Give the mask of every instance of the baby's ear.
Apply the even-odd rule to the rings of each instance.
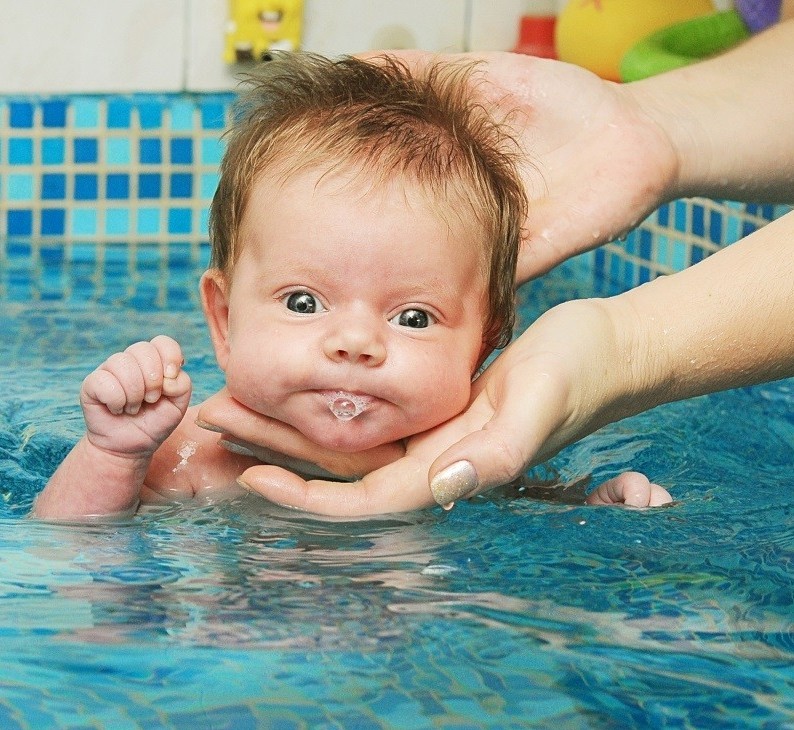
[[[226,276],[220,269],[214,268],[206,271],[201,278],[200,287],[202,306],[219,366],[225,371],[228,359],[229,350],[228,343],[228,319],[229,315],[228,298],[228,281]]]

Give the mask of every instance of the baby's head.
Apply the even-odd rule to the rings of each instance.
[[[412,69],[390,58],[331,60],[307,54],[279,54],[254,76],[231,133],[211,214],[212,266],[201,285],[213,339],[231,393],[250,407],[294,425],[316,442],[350,452],[400,438],[445,421],[467,405],[472,374],[490,351],[509,342],[514,319],[513,300],[515,270],[526,203],[515,165],[517,151],[512,140],[476,99],[477,66],[443,63]],[[339,393],[342,400],[363,404],[363,414],[347,422],[329,408]]]
[[[471,91],[479,82],[476,64],[445,61],[414,69],[385,55],[367,61],[347,56],[334,60],[311,54],[278,54],[248,78],[250,88],[240,101],[237,121],[228,134],[228,144],[211,213],[212,265],[230,275],[239,255],[241,224],[253,186],[265,176],[274,183],[311,167],[332,169],[343,166],[358,169],[374,187],[396,177],[425,191],[452,228],[479,227],[488,294],[488,317],[484,327],[486,345],[491,349],[505,346],[510,339],[514,320],[514,287],[516,264],[526,210],[525,193],[516,169],[517,144]]]

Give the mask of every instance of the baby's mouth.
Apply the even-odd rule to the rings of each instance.
[[[341,421],[348,421],[354,419],[370,407],[373,399],[369,396],[343,391],[326,391],[322,393],[330,410],[337,419]]]

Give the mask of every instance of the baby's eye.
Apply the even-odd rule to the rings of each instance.
[[[285,302],[287,308],[292,311],[301,314],[313,314],[319,312],[325,311],[322,304],[313,294],[303,291],[299,291],[287,295]]]
[[[432,315],[421,309],[406,309],[401,312],[390,320],[394,324],[405,327],[412,328],[426,328],[435,321]]]

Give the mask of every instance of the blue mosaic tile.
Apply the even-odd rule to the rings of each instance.
[[[62,138],[48,138],[41,141],[41,147],[42,163],[45,165],[60,165],[64,163],[65,159],[65,140]]]
[[[105,220],[105,231],[110,237],[122,236],[130,233],[130,213],[128,209],[122,208],[111,208],[106,211]]]
[[[688,230],[687,213],[687,207],[685,202],[678,200],[673,203],[675,227],[677,231],[685,232]]]
[[[48,173],[41,176],[41,198],[44,200],[63,200],[66,196],[66,175],[59,173]]]
[[[162,125],[163,104],[155,99],[154,101],[143,101],[139,103],[138,108],[139,121],[142,129],[159,129]]]
[[[652,248],[653,236],[650,230],[644,229],[639,230],[639,253],[640,257],[648,261],[652,260]]]
[[[177,173],[170,176],[170,197],[175,198],[192,198],[192,178],[191,174]]]
[[[720,244],[723,242],[723,216],[719,211],[711,210],[709,216],[709,238],[713,243]]]
[[[193,160],[193,141],[189,138],[180,138],[172,138],[169,143],[170,153],[170,162],[173,164],[192,164]]]
[[[75,186],[74,191],[74,196],[75,200],[98,200],[98,175],[84,173],[82,174],[76,174],[74,182]]]
[[[71,233],[75,236],[94,236],[97,232],[97,212],[93,209],[74,209],[71,213]]]
[[[6,229],[9,236],[28,236],[32,235],[33,225],[33,215],[32,210],[21,210],[20,209],[7,211]]]
[[[208,233],[209,227],[209,217],[210,213],[208,209],[203,209],[200,213],[199,230],[202,235],[206,237]]]
[[[137,225],[137,233],[142,234],[157,234],[160,230],[160,210],[157,208],[142,208],[138,210]]]
[[[656,238],[656,261],[664,265],[670,265],[672,257],[670,241],[668,237],[663,235],[658,235]]]
[[[46,208],[41,210],[41,231],[42,235],[55,235],[62,236],[65,232],[65,209],[59,208]]]
[[[705,235],[704,212],[702,205],[691,205],[692,216],[691,217],[691,232],[697,236],[702,237]]]
[[[129,174],[123,173],[111,173],[106,176],[106,197],[110,200],[127,200],[130,196],[130,178]]]
[[[33,162],[33,140],[24,138],[10,138],[8,144],[8,160],[11,165],[31,165]]]
[[[225,115],[226,106],[222,103],[218,101],[206,101],[200,105],[202,129],[216,129],[220,130],[225,128],[226,124],[226,113]]]
[[[205,174],[201,176],[200,185],[200,195],[203,200],[211,200],[214,195],[216,189],[219,182],[219,173],[213,173],[211,174]]]
[[[186,234],[191,232],[192,226],[192,211],[188,208],[173,208],[168,210],[168,232],[171,234]]]
[[[111,129],[127,129],[131,126],[132,106],[130,99],[117,97],[109,99],[107,107],[107,126]]]
[[[39,252],[42,262],[46,264],[62,264],[65,260],[65,256],[64,247],[61,245],[49,245],[39,247]]]
[[[73,144],[73,158],[75,163],[94,163],[98,162],[98,139],[91,137],[79,137],[74,139]]]
[[[100,111],[99,99],[85,97],[83,98],[76,98],[72,101],[72,105],[74,112],[74,126],[80,129],[91,128],[95,128],[99,127]]]
[[[42,110],[42,123],[45,128],[62,128],[66,126],[67,101],[62,99],[56,99],[42,102],[41,106]]]
[[[29,102],[9,102],[9,124],[11,128],[23,128],[25,129],[33,127],[34,113],[34,105]]]
[[[8,183],[6,187],[8,199],[14,201],[28,201],[33,199],[34,192],[33,175],[24,175],[10,174],[8,177]]]
[[[161,143],[159,139],[140,139],[139,154],[139,162],[142,164],[159,164],[162,162]]]
[[[105,141],[105,160],[108,165],[128,165],[131,161],[131,148],[129,139],[110,138]]]
[[[688,249],[685,243],[680,240],[674,240],[673,243],[672,268],[675,270],[682,270],[689,265],[688,256]]]
[[[161,197],[161,175],[154,173],[146,173],[138,176],[138,197],[142,199],[156,199]]]
[[[170,128],[175,131],[192,130],[194,125],[194,116],[195,104],[185,101],[175,101],[170,108],[170,115],[171,121]]]
[[[698,245],[692,245],[691,250],[690,264],[695,264],[701,261],[706,257],[706,253],[703,247]]]

